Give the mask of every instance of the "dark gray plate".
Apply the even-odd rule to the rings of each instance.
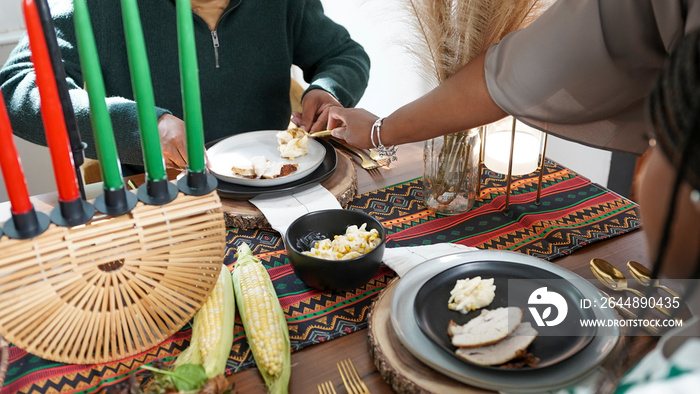
[[[217,191],[220,196],[232,199],[243,200],[247,200],[255,197],[259,195],[291,191],[313,183],[319,183],[326,179],[332,174],[336,167],[337,163],[337,156],[334,148],[325,140],[319,138],[316,140],[323,145],[326,151],[325,157],[319,167],[310,174],[305,177],[292,182],[281,185],[266,187],[259,187],[240,185],[227,182],[218,179],[218,184]],[[216,144],[219,140],[208,142],[205,146],[208,148]]]
[[[538,369],[548,367],[568,358],[585,348],[591,341],[596,333],[596,328],[592,327],[583,328],[579,327],[579,319],[595,319],[592,309],[578,309],[581,299],[585,298],[575,286],[554,273],[530,266],[499,261],[475,261],[450,268],[433,277],[424,284],[417,293],[414,308],[417,323],[422,332],[432,341],[455,358],[468,363],[455,354],[456,347],[452,345],[447,332],[448,322],[452,320],[459,324],[464,324],[481,313],[481,309],[464,314],[448,309],[447,304],[450,297],[450,292],[458,279],[471,278],[480,275],[482,279],[493,278],[496,286],[496,297],[486,309],[493,309],[509,306],[517,306],[523,310],[523,321],[529,321],[540,334],[529,347],[529,351],[540,360],[535,368],[525,367],[521,369]],[[556,291],[566,299],[568,306],[568,312],[564,321],[556,327],[538,327],[528,309],[528,298],[534,290],[544,286],[550,291]],[[521,279],[518,284],[526,283],[526,286],[508,286],[508,279]],[[480,367],[500,370],[499,366],[489,367]]]

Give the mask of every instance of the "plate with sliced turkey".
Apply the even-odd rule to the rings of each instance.
[[[596,332],[595,327],[580,327],[580,319],[593,319],[593,311],[577,308],[584,297],[576,287],[554,273],[530,266],[507,262],[477,261],[447,269],[425,282],[416,295],[414,310],[417,323],[421,331],[439,347],[460,360],[479,367],[506,370],[537,369],[552,366],[576,354],[589,344]],[[544,287],[561,296],[568,306],[566,320],[557,323],[558,327],[550,327],[543,323],[543,318],[552,321],[555,315],[551,306],[535,318],[531,303],[533,294]]]

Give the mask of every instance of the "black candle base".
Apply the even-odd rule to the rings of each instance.
[[[52,210],[50,215],[51,221],[57,225],[65,227],[71,227],[83,224],[89,221],[94,216],[95,208],[90,204],[80,198],[67,202],[63,201],[59,201],[59,205]]]
[[[139,187],[137,191],[137,196],[139,200],[149,205],[164,205],[174,200],[178,194],[178,190],[175,185],[166,180],[156,181],[152,181],[148,180],[147,182]]]
[[[46,214],[36,212],[34,208],[24,214],[12,214],[12,219],[6,222],[3,229],[5,234],[9,237],[15,239],[28,239],[33,238],[43,233],[49,226],[51,222],[49,218]]]
[[[187,195],[200,196],[206,195],[217,189],[218,183],[217,179],[206,170],[202,172],[196,172],[188,171],[187,175],[178,180],[177,184],[180,191]]]
[[[104,214],[112,216],[117,216],[128,213],[135,207],[138,202],[138,199],[136,195],[127,191],[122,185],[122,188],[115,190],[104,189],[104,193],[96,198],[94,205],[98,211]]]

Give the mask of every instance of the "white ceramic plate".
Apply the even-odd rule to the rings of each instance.
[[[450,268],[473,261],[505,261],[534,266],[553,273],[572,282],[587,299],[598,299],[601,293],[589,282],[567,270],[545,261],[519,253],[487,250],[483,251],[464,252],[427,261],[410,270],[399,282],[392,299],[392,310],[391,319],[393,327],[402,344],[418,359],[432,368],[456,380],[478,387],[505,392],[538,393],[568,386],[581,379],[603,362],[613,349],[619,338],[619,329],[612,327],[599,327],[597,333],[589,344],[576,354],[552,366],[535,370],[527,369],[512,371],[502,371],[475,366],[452,357],[422,332],[417,323],[414,307],[416,296],[423,284],[438,274]],[[604,309],[594,308],[594,314],[597,319],[616,319],[614,309]]]
[[[220,180],[236,184],[257,187],[265,187],[281,185],[295,181],[309,175],[322,163],[326,152],[325,147],[313,139],[309,140],[308,153],[291,160],[280,157],[279,146],[276,136],[279,130],[261,130],[235,135],[222,140],[210,147],[207,151],[211,173]],[[252,179],[238,176],[232,172],[231,168],[238,163],[249,163],[254,156],[262,156],[273,162],[294,163],[298,164],[297,170],[286,176],[269,179]]]

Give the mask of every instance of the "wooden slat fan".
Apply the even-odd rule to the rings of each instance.
[[[138,204],[131,213],[117,217],[97,216],[85,225],[69,228],[52,225],[46,232],[31,240],[16,240],[0,237],[0,333],[11,343],[42,358],[67,363],[102,363],[128,357],[156,346],[184,326],[194,315],[211,291],[221,270],[225,246],[225,228],[220,199],[214,191],[207,196],[197,197],[180,194],[176,200],[164,206]]]

